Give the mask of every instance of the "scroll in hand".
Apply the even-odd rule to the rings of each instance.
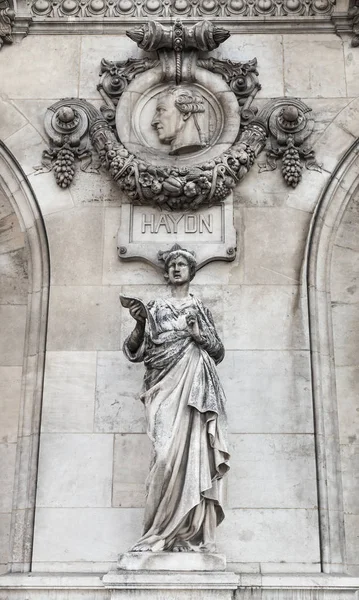
[[[128,308],[131,315],[136,321],[144,323],[147,317],[147,313],[146,308],[144,304],[140,299],[136,298],[129,297],[124,295],[120,295],[120,299],[121,303],[124,308]]]

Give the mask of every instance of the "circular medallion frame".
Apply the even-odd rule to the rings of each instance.
[[[172,167],[170,166],[187,167],[206,162],[212,160],[232,147],[238,135],[240,124],[240,116],[238,103],[235,94],[231,92],[222,77],[197,67],[194,80],[182,83],[177,87],[173,81],[164,82],[162,67],[158,67],[138,76],[129,85],[122,95],[118,104],[116,112],[116,126],[119,138],[128,151],[154,166]],[[202,99],[202,114],[195,115],[194,125],[191,121],[193,115],[187,116],[189,122],[184,124],[184,136],[196,134],[195,125],[203,135],[204,142],[201,147],[191,151],[194,146],[188,146],[190,150],[178,154],[174,151],[171,155],[171,142],[161,142],[154,126],[154,115],[156,111],[156,104],[161,97],[170,95],[171,90],[176,91],[176,87]]]

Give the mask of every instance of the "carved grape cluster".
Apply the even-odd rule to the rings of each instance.
[[[67,188],[71,183],[73,179],[75,171],[74,163],[75,161],[75,157],[74,153],[71,149],[67,147],[62,147],[58,152],[55,160],[53,164],[53,167],[55,174],[56,181],[59,186],[63,188]]]
[[[152,204],[166,207],[173,210],[195,209],[202,205],[211,205],[224,200],[239,181],[254,163],[255,151],[247,143],[239,143],[230,150],[213,160],[192,168],[158,167],[149,164],[131,154],[123,145],[116,142],[108,142],[100,153],[100,157],[103,163],[109,170],[121,189],[132,199],[143,204]]]
[[[285,151],[283,155],[282,162],[282,173],[285,180],[287,184],[294,188],[298,185],[302,175],[302,164],[300,159],[300,155],[298,149],[291,145]]]

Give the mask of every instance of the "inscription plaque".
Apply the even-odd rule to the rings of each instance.
[[[194,250],[199,268],[214,260],[232,261],[236,255],[236,232],[233,225],[233,200],[231,196],[226,202],[208,207],[202,207],[197,211],[173,211],[161,210],[155,207],[132,204],[123,204],[121,210],[121,223],[118,236],[118,248],[120,259],[142,259],[156,266],[161,264],[157,253],[171,247],[176,243]]]

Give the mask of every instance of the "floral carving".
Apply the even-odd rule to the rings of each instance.
[[[174,210],[185,209],[195,209],[202,205],[210,205],[223,201],[253,165],[255,158],[264,146],[266,137],[266,127],[260,120],[251,123],[243,133],[239,142],[229,150],[213,160],[194,167],[157,167],[149,164],[130,153],[124,146],[116,141],[110,131],[100,126],[92,135],[92,142],[98,149],[103,166],[109,170],[112,176],[119,186],[131,199],[140,203],[161,206]]]
[[[207,59],[201,59],[197,61],[197,65],[210,71],[221,75],[235,95],[239,104],[241,113],[241,123],[242,127],[252,119],[257,113],[257,109],[251,106],[253,99],[261,88],[261,86],[258,80],[257,59],[255,58],[246,62],[235,62],[228,59],[224,60],[216,59],[211,57]]]
[[[313,149],[304,145],[304,141],[309,137],[313,129],[314,121],[306,116],[311,111],[302,101],[291,99],[278,99],[269,103],[259,115],[268,120],[271,136],[266,153],[266,162],[259,163],[259,172],[275,170],[277,166],[277,160],[282,158],[282,164],[281,168],[283,177],[288,186],[295,188],[301,180],[303,166],[310,170],[321,171],[321,166],[317,163]]]
[[[351,42],[352,47],[358,47],[359,45],[359,0],[353,0],[351,6],[349,10],[349,15],[352,19],[353,36]]]
[[[15,16],[15,12],[11,7],[8,2],[0,2],[0,50],[5,43],[11,44],[13,42],[12,33],[12,27],[14,22]]]
[[[114,125],[115,113],[115,109],[122,94],[128,85],[137,75],[157,66],[161,62],[157,59],[150,59],[146,57],[142,59],[129,59],[125,61],[110,61],[105,59],[101,60],[100,81],[97,88],[105,102],[101,108],[101,112],[108,122]]]
[[[209,206],[222,202],[253,166],[255,159],[265,146],[269,127],[270,135],[266,162],[259,165],[260,171],[276,169],[278,159],[282,157],[282,175],[288,185],[295,187],[301,179],[303,164],[309,169],[322,170],[315,159],[314,150],[303,144],[313,130],[314,121],[308,117],[310,108],[298,99],[280,98],[267,102],[258,117],[251,104],[260,87],[256,59],[244,62],[198,57],[198,51],[207,51],[217,47],[230,33],[207,20],[188,26],[177,21],[168,28],[154,20],[126,32],[140,47],[149,51],[157,50],[157,58],[130,59],[126,61],[102,61],[101,80],[98,88],[107,105],[100,111],[84,100],[64,99],[49,108],[45,120],[45,128],[51,140],[50,148],[43,152],[42,171],[54,170],[57,183],[64,188],[69,186],[75,174],[75,158],[80,158],[82,170],[97,172],[97,168],[92,165],[92,149],[97,151],[100,161],[127,196],[137,203],[162,207],[171,210],[194,210],[201,206]],[[128,84],[138,75],[150,69],[155,69],[155,83],[169,82],[163,94],[158,96],[156,111],[150,126],[157,131],[159,142],[172,147],[160,164],[142,143],[139,148],[128,138],[125,146],[119,139],[121,127],[114,128],[115,107],[121,97],[121,102],[131,100],[131,94],[123,94]],[[223,153],[215,155],[217,144],[206,141],[197,117],[204,105],[204,99],[193,88],[198,69],[198,78],[203,77],[203,68],[217,74],[217,84],[225,86],[218,76],[222,76],[232,94],[234,121],[229,121],[232,131],[236,117],[238,128],[229,143],[226,137],[224,146],[218,143]],[[233,95],[237,99],[240,109],[240,120]],[[121,103],[117,110],[119,118],[123,107]],[[191,162],[192,155],[194,161],[202,159],[202,163]],[[173,90],[179,91],[179,96],[173,95]],[[140,87],[142,95],[146,88]],[[132,110],[132,104],[125,111]]]
[[[98,173],[98,169],[92,165],[92,151],[88,134],[88,127],[91,117],[99,117],[100,113],[84,100],[69,99],[60,101],[48,109],[45,121],[45,128],[51,140],[50,148],[43,150],[41,166],[36,167],[37,174],[53,171],[58,185],[63,188],[67,188],[71,184],[75,174],[75,159],[80,160],[82,171]]]

